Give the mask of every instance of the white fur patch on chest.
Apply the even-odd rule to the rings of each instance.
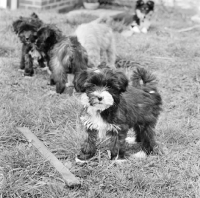
[[[86,111],[80,118],[83,124],[86,128],[87,129],[93,130],[97,130],[98,131],[98,135],[100,139],[102,139],[106,137],[106,133],[109,131],[113,131],[117,133],[120,128],[118,125],[114,124],[107,123],[107,122],[103,120],[100,114],[100,113],[97,112],[95,108],[91,107],[88,107],[86,110]]]

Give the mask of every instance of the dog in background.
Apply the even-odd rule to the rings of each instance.
[[[80,152],[76,160],[78,162],[83,162],[89,159],[95,155],[97,147],[97,139],[103,139],[107,136],[110,136],[110,140],[109,149],[111,153],[111,159],[124,159],[126,148],[126,139],[128,130],[133,128],[135,132],[136,142],[140,142],[142,150],[135,154],[135,157],[145,156],[154,152],[157,152],[157,144],[155,140],[155,127],[161,110],[162,100],[160,95],[157,90],[156,86],[155,77],[144,69],[142,68],[138,68],[133,75],[131,81],[132,84],[128,86],[128,80],[125,73],[107,68],[100,70],[89,70],[81,72],[75,80],[75,87],[77,91],[82,92],[81,101],[84,107],[80,118],[87,132],[88,137],[83,144]]]
[[[154,2],[150,0],[147,1],[143,0],[138,0],[136,3],[136,7],[135,9],[137,17],[138,17],[140,22],[139,23],[139,28],[141,32],[146,33],[147,33],[148,30],[151,24],[151,21],[154,10]]]
[[[125,25],[129,27],[128,31],[136,33],[140,33],[141,32],[146,34],[151,24],[151,21],[154,10],[154,2],[150,0],[137,0],[136,3],[135,8],[135,12],[134,14],[128,13],[122,13],[112,16],[112,20],[117,22],[121,22]]]
[[[63,36],[60,30],[54,25],[45,24],[39,28],[37,32],[37,38],[35,42],[36,47],[39,51],[43,53],[45,57],[45,59],[47,63],[48,68],[49,68],[49,64],[51,56],[51,52],[57,42],[58,43],[63,37]]]
[[[73,83],[74,79],[79,72],[88,68],[88,57],[87,53],[85,49],[79,42],[76,36],[69,36],[61,39],[54,47],[52,51],[52,57],[50,61],[50,69],[52,73],[51,78],[51,85],[56,84],[56,92],[60,94],[64,92],[66,86],[67,87],[73,87]]]
[[[80,43],[75,35],[66,36],[62,35],[60,30],[55,26],[49,25],[45,25],[47,26],[42,27],[38,30],[37,37],[36,45],[38,49],[44,53],[47,61],[47,64],[50,70],[51,75],[50,76],[50,85],[56,85],[56,92],[61,94],[65,91],[65,87],[73,86],[74,76],[76,76],[78,72],[83,71],[81,70],[87,69],[88,65],[88,58],[87,53],[83,46]]]
[[[43,59],[39,51],[38,51],[34,48],[34,44],[36,39],[37,33],[38,28],[43,24],[41,20],[39,18],[35,13],[31,13],[33,14],[29,17],[21,17],[17,20],[13,22],[13,27],[14,31],[18,36],[20,40],[22,43],[22,49],[20,65],[20,69],[23,70],[24,70],[24,75],[27,76],[32,76],[34,72],[33,68],[35,64],[39,64],[42,68],[44,66],[43,61]],[[37,55],[37,57],[32,57],[33,53],[35,55]]]
[[[114,36],[112,30],[107,24],[103,23],[99,20],[95,20],[89,23],[83,24],[82,24],[78,26],[75,32],[76,37],[77,36],[78,40],[81,44],[86,50],[88,55],[89,65],[95,67],[96,67],[101,64],[102,60],[101,61],[101,56],[105,54],[106,56],[106,62],[110,67],[115,68],[115,61],[116,57],[115,52],[115,41]]]

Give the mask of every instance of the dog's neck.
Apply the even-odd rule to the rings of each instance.
[[[120,130],[120,127],[116,124],[111,122],[111,124],[106,118],[105,120],[103,115],[102,117],[102,113],[105,112],[106,112],[106,110],[102,111],[96,111],[90,106],[86,107],[85,107],[80,117],[81,120],[86,129],[92,130],[96,130],[98,131],[98,135],[99,139],[104,139],[108,134],[110,132],[118,133],[118,130]]]

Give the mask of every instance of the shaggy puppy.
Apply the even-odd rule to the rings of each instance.
[[[44,54],[45,59],[47,63],[48,68],[51,56],[51,52],[54,47],[55,44],[59,42],[62,38],[63,36],[61,32],[56,26],[52,25],[43,25],[39,30],[38,28],[37,34],[37,38],[35,43],[38,50]]]
[[[113,21],[124,22],[122,23],[129,27],[128,31],[136,33],[141,33],[139,32],[147,33],[148,30],[151,24],[151,19],[153,14],[154,8],[154,2],[150,0],[137,0],[135,8],[135,12],[134,14],[128,13],[121,13],[113,16],[112,19]]]
[[[136,3],[136,9],[135,7],[136,14],[139,19],[140,23],[139,21],[139,28],[141,32],[146,33],[147,33],[148,30],[151,24],[151,20],[154,10],[154,2],[150,0],[147,1],[143,0],[138,0]]]
[[[50,70],[52,71],[51,80],[50,84],[56,84],[56,92],[61,94],[65,89],[65,87],[68,87],[73,86],[73,82],[76,77],[77,74],[83,70],[86,70],[88,67],[88,58],[87,53],[86,51],[78,41],[76,36],[69,36],[61,39],[61,41],[57,43],[54,47],[52,51],[52,57],[50,63]]]
[[[88,58],[86,50],[82,46],[78,41],[76,36],[63,36],[60,31],[54,26],[47,25],[47,26],[42,27],[38,30],[37,37],[38,37],[36,43],[38,49],[44,53],[47,61],[47,64],[51,72],[50,85],[56,84],[56,92],[61,94],[65,91],[65,87],[73,86],[74,75],[75,76],[81,71],[88,68]]]
[[[89,23],[78,26],[75,32],[81,45],[85,48],[88,54],[89,64],[95,67],[96,67],[101,64],[102,60],[101,59],[101,55],[105,54],[106,56],[106,61],[109,66],[114,68],[115,66],[115,43],[114,36],[112,30],[107,24],[99,22],[100,21],[96,20]]]
[[[42,67],[43,67],[43,61],[41,56],[39,52],[33,47],[34,45],[35,39],[36,41],[37,30],[42,24],[42,22],[34,12],[30,17],[21,17],[17,20],[13,22],[13,27],[14,31],[18,36],[20,40],[22,43],[22,49],[20,65],[20,69],[24,70],[24,75],[27,76],[32,76],[34,72],[33,68],[34,64],[38,64]],[[37,54],[37,63],[35,57],[32,57],[33,54]],[[35,60],[35,61],[33,60],[34,58]]]
[[[154,131],[158,116],[160,114],[162,102],[161,97],[156,88],[155,83],[155,77],[142,68],[138,68],[136,72],[133,75],[131,80],[132,84],[128,88],[128,80],[124,73],[114,70],[109,69],[85,71],[81,72],[77,78],[76,77],[75,86],[76,90],[82,92],[81,101],[84,107],[82,114],[80,118],[87,132],[88,137],[85,141],[77,158],[77,162],[87,160],[94,156],[98,145],[96,143],[98,138],[103,139],[107,136],[110,136],[110,142],[109,149],[111,152],[111,159],[124,159],[126,148],[126,138],[129,129],[134,129],[137,142],[140,142],[142,150],[134,155],[139,156],[145,156],[155,151],[156,151],[157,145],[154,136]],[[142,86],[140,83],[142,81]]]

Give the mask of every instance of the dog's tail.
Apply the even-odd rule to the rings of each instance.
[[[137,67],[137,68],[133,73],[132,78],[131,76],[132,86],[134,86],[135,87],[144,89],[145,88],[153,89],[152,91],[156,91],[154,89],[156,89],[157,81],[156,77],[151,73],[142,67]]]
[[[155,106],[156,104],[157,109],[155,109],[155,111],[160,110],[158,111],[162,110],[162,100],[161,96],[158,91],[157,88],[157,80],[155,76],[145,69],[141,67],[138,67],[134,72],[131,78],[132,84],[132,86],[142,90],[147,93],[150,98],[153,99]]]

